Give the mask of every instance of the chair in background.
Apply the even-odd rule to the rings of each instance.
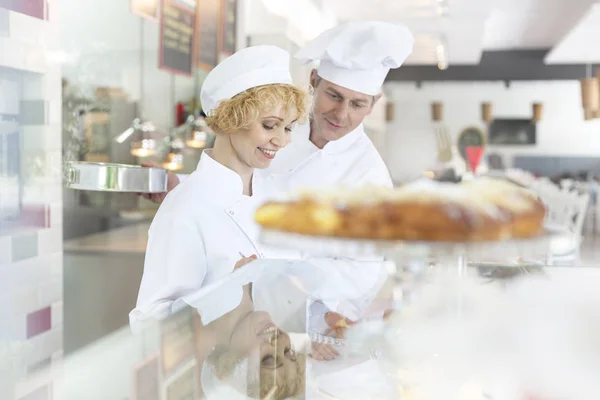
[[[547,178],[541,178],[532,183],[531,187],[545,204],[547,209],[545,223],[547,227],[560,229],[568,232],[568,235],[552,241],[550,250],[547,259],[547,264],[572,264],[580,261],[580,251],[582,240],[583,225],[586,217],[590,196],[588,192],[579,190],[571,185],[567,188],[561,188],[556,185]]]

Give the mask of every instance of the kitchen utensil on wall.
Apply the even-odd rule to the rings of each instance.
[[[436,139],[438,153],[437,158],[442,163],[447,163],[451,161],[453,156],[452,151],[452,144],[450,136],[446,128],[443,123],[443,104],[440,102],[434,102],[431,106],[433,125],[434,123],[434,132]]]

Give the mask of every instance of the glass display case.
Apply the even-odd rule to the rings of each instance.
[[[579,399],[600,397],[600,350],[597,339],[600,328],[600,269],[574,266],[561,267],[523,261],[506,246],[505,256],[515,256],[513,262],[472,262],[464,251],[457,265],[454,253],[443,257],[434,252],[406,253],[410,246],[397,244],[393,252],[352,254],[353,260],[340,256],[299,261],[259,259],[173,304],[171,317],[161,321],[151,320],[133,332],[128,327],[71,355],[47,373],[57,373],[58,399],[292,399],[503,399]],[[377,249],[375,243],[348,241],[349,248]],[[310,237],[301,246],[297,240],[286,244],[298,248],[309,244]],[[528,251],[525,242],[520,251]],[[285,245],[281,235],[279,245]]]

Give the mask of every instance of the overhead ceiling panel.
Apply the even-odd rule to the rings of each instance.
[[[546,64],[577,64],[600,63],[600,2],[588,7],[588,11],[575,27],[551,50],[545,59]]]

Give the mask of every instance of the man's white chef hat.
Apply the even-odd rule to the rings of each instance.
[[[297,53],[294,57],[304,64],[313,61],[321,61],[317,71],[320,77],[337,85],[362,93],[376,96],[381,90],[382,85],[390,69],[400,67],[412,51],[414,39],[408,28],[402,25],[376,21],[362,21],[343,24],[322,33]]]
[[[290,72],[290,54],[279,47],[268,45],[260,45],[245,48],[235,53],[221,62],[208,74],[202,86],[200,96],[202,108],[206,115],[211,115],[221,101],[226,100],[250,88],[270,84],[293,84]]]

